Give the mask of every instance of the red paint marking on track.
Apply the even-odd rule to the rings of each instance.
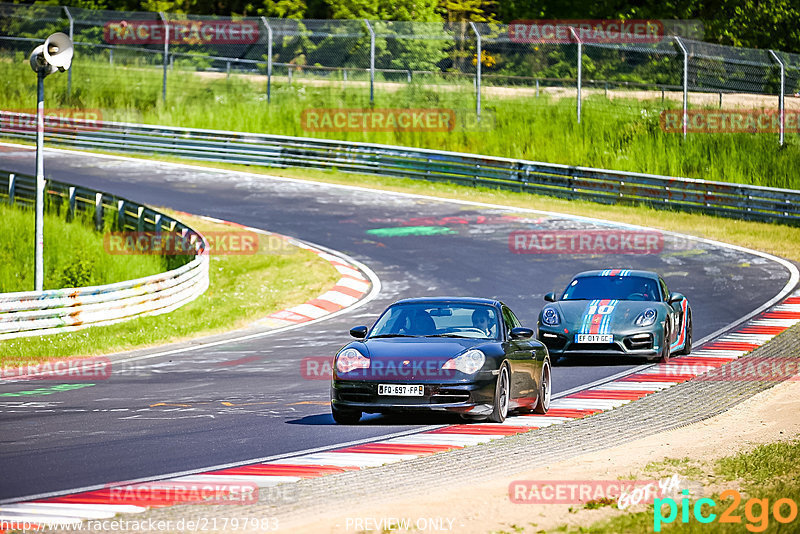
[[[654,390],[588,390],[575,393],[564,398],[571,399],[597,399],[620,400],[636,400],[654,392]]]
[[[693,374],[689,375],[681,374],[672,374],[668,373],[650,374],[639,373],[620,378],[619,381],[630,382],[683,382],[696,377],[697,375]]]
[[[370,443],[336,450],[335,452],[356,453],[396,454],[432,454],[462,448],[464,446],[440,444],[407,444],[385,443]]]
[[[338,292],[355,298],[359,298],[363,296],[364,292],[359,291],[349,287],[340,285],[336,285],[330,290],[333,291]]]
[[[763,314],[758,317],[760,319],[800,319],[800,312],[788,311],[771,311]]]
[[[670,360],[670,364],[689,365],[705,365],[717,367],[730,363],[731,359],[729,358],[724,358],[710,357],[706,358],[702,357],[683,356],[678,358],[674,358]]]
[[[167,507],[176,504],[193,504],[187,501],[179,502],[177,500],[169,501],[164,498],[159,498],[158,493],[154,490],[148,490],[145,492],[149,498],[136,499],[125,496],[111,494],[111,488],[104,489],[63,496],[35,502],[40,503],[92,504],[118,504],[131,505],[145,507]],[[135,489],[130,492],[135,494]]]
[[[333,302],[322,299],[316,298],[306,302],[306,304],[310,304],[323,309],[328,312],[334,312],[342,309],[342,306]]]
[[[743,350],[750,351],[762,345],[759,344],[748,342],[726,341],[717,341],[702,347],[703,350]]]
[[[752,334],[773,335],[777,335],[783,332],[788,329],[788,327],[780,326],[773,326],[755,325],[751,325],[743,328],[737,331],[737,333]]]
[[[259,360],[263,358],[263,356],[249,356],[233,360],[222,362],[215,364],[218,366],[233,366],[248,363]]]
[[[481,435],[512,435],[527,432],[537,427],[519,426],[513,426],[485,424],[473,424],[471,425],[454,425],[447,427],[426,432],[430,434],[458,434]]]
[[[259,476],[293,476],[305,478],[314,478],[328,474],[338,473],[353,470],[359,470],[357,466],[310,465],[303,464],[256,464],[252,465],[237,467],[203,473],[213,475],[225,475],[232,476],[236,475]]]

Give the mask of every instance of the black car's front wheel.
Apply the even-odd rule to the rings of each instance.
[[[508,413],[510,397],[510,384],[508,368],[505,364],[501,366],[497,379],[494,398],[494,405],[492,413],[488,418],[489,422],[502,423],[506,418]]]
[[[543,363],[537,403],[533,411],[537,414],[546,414],[549,409],[551,397],[551,389],[552,385],[550,367],[550,362],[546,359]]]
[[[331,410],[334,421],[339,424],[356,424],[360,420],[362,413],[359,411],[344,409],[339,408],[332,404],[331,406]]]

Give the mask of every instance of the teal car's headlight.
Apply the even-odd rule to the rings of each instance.
[[[370,359],[366,358],[361,352],[354,348],[347,348],[339,353],[336,358],[336,368],[339,373],[346,373],[356,369],[368,369],[370,366]]]
[[[560,324],[560,317],[557,311],[553,308],[545,308],[542,312],[542,322],[549,326],[556,326]]]
[[[456,357],[448,360],[442,365],[442,369],[457,370],[467,374],[473,374],[482,368],[485,362],[485,356],[483,352],[477,349],[473,349],[467,351]]]
[[[651,326],[655,323],[657,318],[657,314],[656,310],[652,308],[648,308],[639,314],[634,321],[634,324],[641,327]]]

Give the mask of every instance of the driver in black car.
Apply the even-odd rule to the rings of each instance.
[[[484,309],[480,309],[474,311],[472,315],[472,322],[474,327],[478,329],[488,337],[493,337],[492,331],[492,323],[488,311]]]

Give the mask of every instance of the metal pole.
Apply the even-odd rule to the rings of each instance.
[[[773,50],[769,50],[772,57],[780,66],[780,83],[779,106],[780,127],[779,140],[780,147],[784,145],[785,131],[785,108],[784,104],[785,92],[785,65]]]
[[[375,34],[373,29],[370,23],[366,18],[364,21],[370,34],[370,104],[374,103],[374,88],[375,66]]]
[[[683,118],[682,122],[683,136],[684,140],[687,136],[688,124],[688,52],[681,40],[677,35],[674,38],[684,55],[683,76]]]
[[[169,27],[166,15],[162,12],[158,12],[163,22],[165,32],[164,43],[163,71],[162,92],[162,99],[165,104],[166,102],[167,78],[169,47]]]
[[[482,61],[482,57],[481,36],[474,22],[470,21],[469,23],[476,36],[477,62],[476,79],[476,110],[477,120],[480,121],[481,111],[481,83]]]
[[[69,35],[70,41],[74,42],[73,36],[74,26],[74,21],[69,10],[66,6],[63,6],[64,11],[69,21]],[[68,71],[68,81],[67,92],[68,96],[71,95],[72,75],[72,67]]]
[[[44,79],[46,75],[46,69],[41,69],[37,74],[37,125],[36,148],[36,181],[35,204],[35,258],[34,291],[43,291],[43,201],[45,185],[43,166],[44,106]]]
[[[570,30],[577,43],[577,123],[580,124],[581,120],[581,111],[582,89],[582,44],[574,28],[570,26]]]
[[[271,87],[273,44],[273,34],[272,29],[267,20],[266,17],[260,17],[267,31],[267,39],[268,37],[267,48],[268,55],[267,62],[267,102],[271,103]]]

